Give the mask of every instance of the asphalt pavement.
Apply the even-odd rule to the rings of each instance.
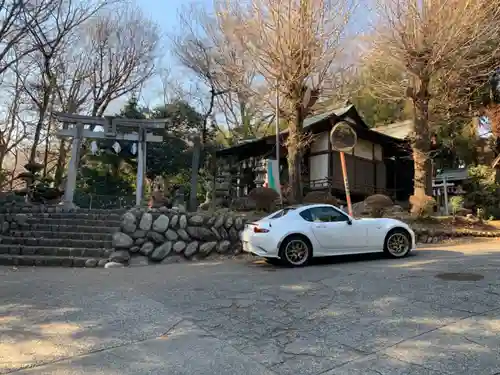
[[[500,373],[500,242],[493,241],[452,247],[444,246],[419,251],[402,261],[375,256],[341,258],[300,269],[279,268],[249,259],[177,264],[119,269],[0,268],[0,374],[75,375],[181,375],[362,375],[491,375]]]

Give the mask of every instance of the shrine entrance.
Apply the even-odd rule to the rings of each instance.
[[[122,141],[134,142],[137,146],[137,157],[136,206],[140,206],[143,199],[143,194],[144,178],[146,170],[146,154],[148,142],[158,143],[163,141],[163,133],[168,120],[166,119],[142,119],[138,120],[113,117],[95,117],[63,113],[54,113],[54,118],[64,124],[62,129],[58,130],[58,136],[68,138],[72,138],[71,153],[71,157],[68,169],[63,204],[67,207],[74,207],[73,200],[76,186],[77,172],[79,162],[82,143],[84,139],[101,140],[107,140],[119,142]],[[103,131],[90,130],[87,126],[94,128],[97,126],[101,127]],[[154,134],[154,132],[162,134]]]

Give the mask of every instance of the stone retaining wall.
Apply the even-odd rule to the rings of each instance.
[[[152,263],[173,263],[185,260],[202,259],[218,254],[231,255],[241,254],[242,249],[240,235],[246,221],[244,217],[229,213],[211,215],[203,212],[187,213],[164,207],[150,210],[135,208],[127,212],[122,219],[121,230],[113,235],[113,246],[114,250],[109,259],[112,263],[136,265],[144,265]]]
[[[416,242],[420,244],[435,244],[443,242],[448,240],[467,237],[488,238],[500,238],[500,231],[485,231],[471,230],[449,231],[430,230],[426,229],[418,228],[413,228],[416,236]]]

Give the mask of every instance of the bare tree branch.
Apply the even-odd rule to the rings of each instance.
[[[236,47],[247,51],[255,69],[273,91],[278,90],[280,98],[280,111],[288,122],[289,135],[287,142],[290,185],[293,186],[293,199],[300,202],[302,198],[301,161],[302,151],[306,145],[303,130],[303,121],[311,112],[313,107],[318,100],[338,88],[344,68],[344,42],[348,25],[352,12],[351,2],[342,0],[316,0],[310,1],[288,0],[255,0],[248,4],[230,0],[224,0],[216,4],[218,18],[226,36]]]
[[[496,0],[486,2],[481,0],[437,0],[433,1],[401,0],[385,0],[379,2],[379,21],[372,39],[372,45],[365,58],[366,63],[375,73],[372,79],[379,95],[394,99],[408,99],[413,103],[414,132],[412,139],[413,156],[415,163],[414,190],[415,201],[425,202],[424,196],[430,193],[430,165],[431,137],[438,127],[448,122],[459,114],[470,119],[476,115],[471,110],[472,98],[479,88],[482,88],[498,65],[499,49],[496,39],[500,33],[500,25],[497,21],[500,14],[500,2]],[[421,208],[415,205],[414,212],[420,212]]]
[[[102,116],[109,105],[112,101],[138,89],[151,77],[154,71],[157,51],[159,44],[159,34],[157,26],[145,17],[139,9],[124,6],[102,15],[91,23],[88,29],[89,57],[92,62],[92,73],[90,77],[90,82],[92,89],[93,106],[91,112],[93,116]]]

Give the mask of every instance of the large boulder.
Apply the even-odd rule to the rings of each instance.
[[[178,229],[177,232],[178,236],[184,241],[189,241],[190,239],[190,237],[186,231],[187,230],[182,229]]]
[[[117,232],[113,234],[112,239],[112,244],[113,248],[118,249],[127,249],[133,246],[134,242],[134,240],[128,235],[122,232]]]
[[[155,220],[152,227],[154,231],[158,232],[159,233],[164,233],[167,229],[169,225],[170,221],[169,217],[165,215],[162,214]]]
[[[155,246],[153,242],[145,242],[141,247],[141,248],[139,252],[145,256],[149,256],[153,251]]]
[[[174,252],[178,253],[182,253],[182,252],[186,247],[186,243],[183,241],[178,241],[174,243],[173,248]]]
[[[213,242],[215,241],[211,242],[206,242],[201,245],[200,244],[199,250],[200,254],[204,255],[205,256],[209,255],[216,247],[217,246],[217,242]]]
[[[231,244],[230,241],[224,240],[225,241],[221,241],[217,246],[217,252],[223,254],[228,252],[230,248]]]
[[[177,240],[179,236],[178,236],[177,232],[171,229],[168,229],[165,234],[165,237],[170,241],[175,241]]]
[[[151,213],[144,213],[140,221],[139,226],[140,229],[145,231],[149,231],[151,228],[153,220],[153,217]]]
[[[394,204],[391,198],[385,195],[381,194],[375,194],[365,199],[364,203],[367,210],[372,217],[383,217],[384,211],[392,207]]]
[[[198,251],[199,243],[198,241],[194,241],[190,243],[189,243],[184,251],[184,255],[187,257],[191,257],[192,256]]]
[[[186,230],[190,237],[202,241],[212,241],[216,239],[216,237],[212,231],[211,230],[204,227],[193,227],[189,226]]]
[[[124,263],[124,264],[128,262],[130,259],[130,255],[128,251],[124,250],[117,250],[119,251],[115,251],[110,255],[109,260],[109,261],[113,262]]]
[[[135,215],[131,212],[128,212],[123,216],[121,225],[122,229],[125,233],[131,233],[135,232],[137,228],[136,219]]]
[[[201,215],[194,215],[189,218],[189,224],[193,226],[200,226],[202,225],[204,221],[204,217]],[[181,228],[183,228],[182,225]]]
[[[172,249],[172,242],[168,241],[163,244],[154,250],[150,257],[152,260],[156,261],[160,261],[162,260],[169,255]]]

